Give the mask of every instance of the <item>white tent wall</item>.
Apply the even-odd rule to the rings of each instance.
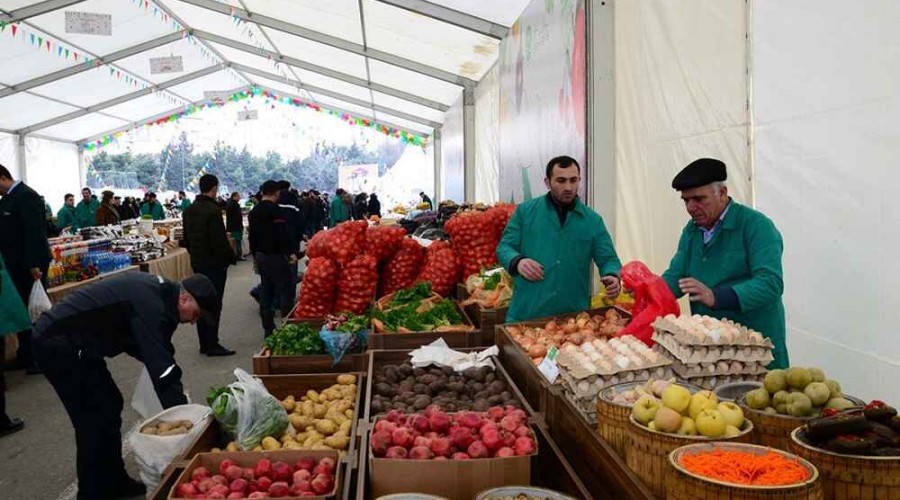
[[[688,217],[677,193],[670,188],[671,179],[685,165],[702,156],[722,159],[728,167],[730,193],[738,202],[749,203],[751,199],[748,135],[745,26],[745,0],[633,0],[614,2],[615,38],[615,141],[616,247],[623,262],[634,259],[643,261],[658,274],[667,268]]]
[[[19,157],[18,136],[13,134],[0,133],[0,163],[8,169],[15,179],[21,179],[22,173],[20,170]]]
[[[900,210],[896,202],[896,187],[900,181],[896,160],[900,155],[900,134],[895,123],[900,113],[898,50],[900,35],[895,28],[900,19],[900,5],[891,0],[868,0],[863,7],[833,0],[801,0],[790,2],[755,2],[753,14],[753,104],[755,120],[755,157],[758,209],[772,217],[784,237],[785,300],[791,363],[822,366],[831,377],[840,381],[848,394],[900,403],[900,365],[900,343],[896,335],[897,305],[900,301],[900,270],[894,252],[900,242]],[[802,36],[796,29],[802,19]]]
[[[65,193],[76,194],[77,199],[83,182],[80,176],[78,146],[72,144],[35,138],[26,137],[25,144],[25,161],[27,172],[27,183],[45,198],[55,213],[63,206]]]
[[[463,97],[461,96],[445,114],[445,119],[441,131],[441,146],[440,150],[441,158],[439,175],[441,176],[441,190],[435,203],[448,199],[461,203],[465,202],[465,185],[464,181],[465,161],[465,154]]]
[[[475,90],[475,142],[476,146],[475,157],[475,199],[466,201],[477,201],[485,203],[493,203],[499,201],[499,79],[499,66],[495,65],[479,83]]]

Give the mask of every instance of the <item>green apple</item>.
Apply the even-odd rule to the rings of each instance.
[[[653,431],[657,431],[657,429],[655,424],[656,423],[652,421],[647,424],[647,428]]]
[[[691,417],[683,417],[680,428],[677,430],[677,434],[682,435],[693,436],[697,435],[697,430],[695,422]]]
[[[662,393],[662,401],[663,405],[674,410],[680,414],[682,414],[687,410],[691,400],[691,392],[686,388],[676,384],[672,384],[665,388]]]
[[[804,389],[804,393],[811,401],[814,406],[820,406],[826,403],[830,398],[830,390],[827,385],[821,382],[812,382]]]
[[[725,434],[727,423],[724,416],[717,409],[708,409],[701,412],[696,419],[696,427],[701,436],[716,438],[723,436]]]
[[[728,425],[733,426],[740,429],[744,422],[744,415],[743,411],[739,406],[732,402],[721,402],[717,407],[718,411],[723,415]]]
[[[852,408],[856,406],[856,404],[846,399],[841,397],[832,398],[827,401],[824,408],[836,409],[841,411]]]
[[[792,367],[787,370],[787,381],[789,386],[793,389],[802,390],[812,382],[812,376],[810,372],[807,368],[797,367]]]
[[[839,383],[833,380],[827,380],[823,383],[829,388],[830,392],[830,399],[837,398],[842,398],[843,396],[842,389]]]
[[[657,412],[653,421],[656,429],[661,432],[674,433],[681,427],[682,417],[680,413],[670,408],[663,406]]]
[[[768,406],[770,407],[766,407],[763,411],[767,414],[772,415],[776,415],[779,413],[778,412],[774,407]]]
[[[651,422],[654,418],[660,406],[659,401],[655,398],[646,394],[638,399],[633,406],[632,414],[637,421],[645,425]]]
[[[809,397],[802,393],[792,393],[788,398],[787,409],[787,413],[792,416],[799,417],[804,417],[809,415],[812,410],[812,403]]]
[[[826,379],[825,374],[822,369],[816,368],[809,368],[810,374],[813,382],[824,382]]]
[[[786,371],[779,369],[768,371],[764,379],[764,387],[770,394],[774,394],[787,388]]]
[[[700,412],[706,409],[714,409],[718,403],[718,398],[713,392],[706,390],[695,393],[691,398],[688,410],[688,414],[692,419],[696,419]]]
[[[769,406],[770,402],[770,393],[764,388],[758,388],[747,393],[746,398],[747,404],[751,409],[762,410]]]

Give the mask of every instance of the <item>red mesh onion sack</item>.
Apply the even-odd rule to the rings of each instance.
[[[306,272],[303,279],[294,316],[299,318],[320,317],[333,313],[334,309],[339,272],[339,267],[335,262],[327,258],[321,257],[310,259]]]
[[[379,296],[387,295],[401,289],[410,287],[414,284],[419,273],[425,254],[425,248],[411,238],[404,238],[401,242],[399,248],[393,257],[384,266],[381,278],[381,292]]]
[[[444,241],[435,241],[427,248],[421,270],[416,281],[420,282],[424,281],[431,282],[433,291],[443,297],[448,297],[460,279],[460,270],[457,257],[450,244]]]
[[[378,283],[378,263],[374,256],[364,254],[356,257],[341,269],[337,287],[337,298],[335,308],[335,312],[349,312],[359,315],[364,314],[370,307],[373,301]]]

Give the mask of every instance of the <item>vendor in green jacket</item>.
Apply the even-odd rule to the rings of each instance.
[[[148,200],[141,206],[141,213],[142,217],[145,215],[151,215],[153,220],[162,220],[164,217],[162,206],[157,200],[157,196],[153,191],[147,194]]]
[[[180,201],[179,206],[183,214],[189,207],[190,207],[192,203],[184,191],[178,191],[178,198]]]
[[[56,226],[59,231],[70,228],[74,231],[78,230],[77,218],[74,199],[74,195],[69,193],[64,195],[64,205],[58,212],[56,216]]]
[[[342,198],[346,191],[340,188],[336,189],[336,195],[330,203],[330,223],[331,227],[335,227],[340,223],[349,220],[348,212]]]
[[[591,290],[591,261],[598,266],[603,284],[609,296],[617,296],[620,290],[619,272],[621,264],[601,216],[581,202],[577,195],[580,182],[580,167],[575,159],[565,156],[552,158],[547,165],[545,182],[549,190],[547,195],[524,202],[517,207],[506,228],[497,249],[498,260],[514,277],[514,293],[507,315],[507,322],[520,321],[589,309]]]
[[[96,213],[100,206],[100,202],[92,196],[91,190],[86,187],[82,189],[83,200],[75,207],[76,222],[78,229],[83,228],[96,226]]]
[[[725,163],[715,159],[703,158],[690,163],[673,180],[672,187],[679,191],[691,218],[683,230],[676,253],[663,277],[676,297],[687,294],[691,300],[691,313],[732,320],[757,331],[774,342],[774,361],[768,368],[786,368],[789,364],[785,340],[785,313],[782,300],[783,288],[782,256],[783,250],[782,236],[770,219],[759,212],[732,200],[724,183],[727,177]]]

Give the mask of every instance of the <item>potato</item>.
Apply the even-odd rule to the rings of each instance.
[[[185,421],[181,421],[181,426],[189,430],[193,427],[193,423],[191,421],[183,420]]]
[[[176,422],[159,422],[158,426],[157,427],[160,434],[163,432],[168,431],[178,426]]]
[[[313,450],[331,450],[333,449],[322,442],[320,442],[313,445],[308,449]]]
[[[337,377],[338,384],[342,385],[346,385],[355,384],[357,379],[355,375],[351,374],[342,374]]]
[[[268,451],[281,449],[281,444],[271,436],[266,436],[262,441],[261,445],[263,449]]]
[[[250,451],[257,452],[266,451],[260,446],[256,446]]]
[[[294,428],[298,430],[304,430],[314,424],[314,420],[312,417],[304,415],[295,415],[293,414],[289,416],[289,420]]]
[[[324,439],[324,436],[313,436],[308,438],[305,442],[304,440],[303,446],[305,449],[309,449],[316,444],[320,442]]]
[[[354,411],[350,409],[346,409],[348,410],[345,410],[344,414],[348,419],[352,419],[354,416]]]
[[[316,430],[321,433],[325,435],[330,435],[335,433],[338,429],[338,425],[334,422],[327,420],[322,419],[316,421]]]
[[[339,430],[339,432],[343,432],[349,435],[349,434],[352,429],[352,421],[348,419],[340,425]]]
[[[234,452],[241,451],[238,447],[236,443],[232,441],[227,444],[225,450],[227,452]]]
[[[314,415],[314,411],[315,405],[312,401],[304,401],[302,404],[301,411],[303,415],[311,417]]]
[[[296,404],[295,400],[293,396],[289,396],[286,398],[281,403],[284,409],[288,412],[292,412],[294,409]]]
[[[295,441],[292,440],[285,443],[282,449],[290,449],[297,450],[302,449],[300,444]]]
[[[282,445],[288,442],[288,441],[292,441],[295,439],[290,434],[286,433],[284,434],[283,434],[279,440],[282,444]]]
[[[313,415],[316,419],[320,419],[324,418],[326,411],[327,413],[327,408],[325,405],[321,404],[316,404],[313,411]]]
[[[344,414],[336,412],[327,413],[325,418],[333,422],[339,426],[348,421],[349,420]]]
[[[308,400],[313,402],[314,403],[319,403],[320,401],[319,395],[316,391],[312,390],[308,390],[306,394],[306,396]]]
[[[335,450],[346,450],[349,446],[349,437],[337,434],[324,439],[322,443],[330,447]]]
[[[219,448],[215,447],[210,451],[213,453],[219,453],[223,451]]]
[[[305,441],[305,440],[308,436],[308,432],[301,432],[303,433],[298,433],[294,438],[295,442],[301,443]]]
[[[149,426],[149,425],[142,428],[140,432],[143,434],[150,435],[157,435],[159,431],[157,427],[155,426]]]

